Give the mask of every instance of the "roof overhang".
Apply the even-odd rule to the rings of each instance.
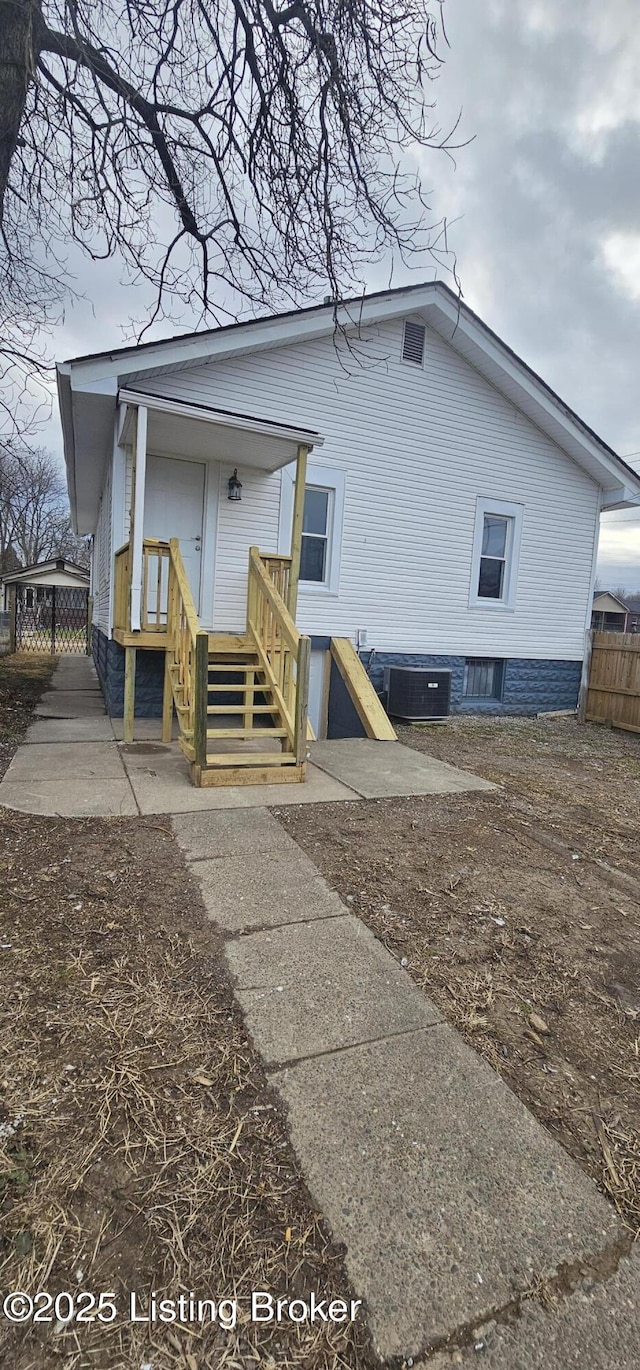
[[[58,387],[63,428],[68,487],[74,530],[79,534],[93,533],[96,528],[107,463],[112,453],[118,406],[122,414],[117,430],[117,441],[123,445],[133,442],[133,414],[139,406],[147,409],[147,450],[157,455],[174,456],[195,460],[211,460],[273,472],[294,461],[301,446],[311,450],[324,444],[322,435],[309,429],[258,417],[148,394],[141,389],[118,388],[115,378],[95,379],[86,386],[73,374],[72,363],[58,368]]]
[[[182,457],[197,460],[209,459],[271,472],[278,470],[295,460],[300,446],[310,449],[322,445],[324,439],[316,432],[251,416],[165,397],[149,395],[140,390],[120,389],[118,403],[127,407],[119,439],[124,445],[133,441],[133,415],[135,407],[142,406],[148,410],[147,449],[157,455],[172,456],[179,452]]]
[[[2,583],[24,582],[53,585],[57,583],[69,587],[71,581],[82,589],[89,585],[89,573],[72,563],[65,563],[59,565],[57,559],[46,562],[18,569],[2,576]],[[65,579],[56,581],[56,576],[60,577],[64,575]]]
[[[71,505],[78,532],[94,531],[106,460],[112,450],[114,417],[118,398],[134,392],[138,404],[150,378],[207,363],[311,340],[334,333],[336,329],[363,334],[368,326],[416,314],[558,447],[582,467],[601,489],[604,510],[640,504],[640,477],[441,281],[380,292],[336,305],[332,303],[208,331],[76,359],[58,366],[58,381]],[[179,416],[182,423],[217,424],[220,441],[233,462],[247,459],[230,451],[231,437],[223,438],[222,410],[215,419],[199,406],[183,406]],[[266,420],[233,414],[233,418],[263,426],[262,438],[277,442]],[[146,396],[153,413],[161,413],[158,399]],[[205,441],[202,429],[192,429],[194,443]],[[252,442],[258,430],[243,429],[247,441]],[[153,422],[154,435],[162,440],[161,426]],[[317,435],[310,435],[313,446],[321,443]],[[268,470],[286,464],[278,460]],[[83,454],[79,464],[75,452]]]

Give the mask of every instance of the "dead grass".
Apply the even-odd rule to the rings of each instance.
[[[301,1182],[283,1122],[233,1003],[211,927],[203,918],[173,839],[161,826],[134,821],[60,823],[7,815],[3,827],[7,894],[2,930],[5,1014],[0,1046],[2,1092],[0,1174],[4,1191],[1,1287],[18,1289],[117,1290],[124,1309],[123,1291],[136,1290],[144,1299],[153,1287],[171,1298],[193,1290],[198,1297],[239,1298],[243,1320],[234,1331],[129,1324],[124,1315],[112,1326],[16,1330],[1,1326],[2,1364],[14,1370],[35,1370],[49,1354],[65,1370],[96,1366],[103,1370],[151,1364],[154,1369],[236,1366],[351,1368],[371,1366],[364,1327],[259,1326],[248,1322],[249,1293],[258,1288],[281,1294],[349,1296],[342,1262]]]
[[[50,679],[57,662],[55,657],[25,653],[17,653],[0,659],[0,779],[6,771],[16,747],[24,735],[31,719],[33,709]]]
[[[633,1235],[640,1232],[640,914],[640,739],[591,727],[579,730],[572,720],[456,720],[443,729],[404,729],[401,740],[500,783],[497,794],[428,797],[281,809],[278,816],[320,869],[444,1013],[610,1197]],[[549,1032],[537,1030],[532,1015],[540,1016]]]
[[[249,1294],[261,1288],[279,1296],[351,1297],[341,1257],[302,1183],[283,1119],[233,1002],[216,933],[207,920],[167,820],[53,820],[0,810],[0,1289],[116,1292],[119,1316],[113,1324],[13,1326],[0,1318],[0,1364],[6,1370],[141,1370],[242,1370],[255,1365],[271,1370],[373,1370],[366,1325],[253,1324],[248,1321]],[[135,1291],[143,1302],[154,1288],[160,1297],[238,1298],[239,1325],[226,1332],[216,1324],[133,1324],[128,1321],[128,1291]],[[0,663],[1,719],[7,764],[54,662],[30,657]]]

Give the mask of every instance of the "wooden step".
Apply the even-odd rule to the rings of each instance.
[[[250,728],[239,727],[237,728],[207,729],[207,738],[230,739],[283,738],[288,736],[287,728]]]
[[[208,686],[208,694],[223,693],[227,694],[234,693],[246,694],[257,693],[269,693],[272,688],[270,684],[257,682],[251,685],[231,682],[226,684],[216,684]]]
[[[226,767],[210,766],[201,768],[193,764],[191,770],[193,782],[196,786],[207,787],[237,786],[244,785],[287,784],[304,782],[306,766],[303,764],[298,766],[285,765],[252,767],[230,766]]]
[[[230,717],[241,714],[245,711],[235,703],[227,705],[207,705],[207,714],[225,714]],[[275,703],[270,705],[250,705],[249,708],[252,713],[257,713],[274,714],[278,712],[278,708]]]
[[[209,661],[208,670],[209,674],[220,673],[220,674],[229,673],[239,674],[245,672],[262,670],[256,657],[254,661],[223,662],[221,663]]]
[[[275,752],[257,753],[225,752],[219,753],[207,754],[207,766],[213,769],[243,766],[243,767],[286,766],[296,765],[295,755],[291,753]]]
[[[226,654],[247,651],[254,652],[254,645],[248,637],[244,635],[229,634],[210,632],[208,636],[208,643],[209,653],[217,653]]]

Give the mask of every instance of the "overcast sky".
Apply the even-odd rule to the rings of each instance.
[[[436,215],[447,215],[464,298],[602,437],[640,468],[640,5],[634,0],[444,0],[445,19],[451,47],[436,88],[440,126],[447,128],[462,110],[459,138],[474,139],[457,153],[455,169],[443,156],[427,156],[424,168]],[[95,265],[73,259],[78,287],[92,303],[71,308],[53,338],[57,358],[123,344],[123,324],[144,313],[144,300],[120,285],[118,264]],[[600,577],[603,583],[640,590],[640,519],[628,512],[606,516],[602,527]],[[59,427],[53,422],[46,439],[60,451]],[[370,279],[372,289],[384,283],[377,270]],[[395,285],[412,276],[394,276]]]

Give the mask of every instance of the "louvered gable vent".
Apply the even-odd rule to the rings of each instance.
[[[424,357],[425,335],[425,326],[407,319],[404,323],[403,345],[402,356],[403,360],[422,367]]]

